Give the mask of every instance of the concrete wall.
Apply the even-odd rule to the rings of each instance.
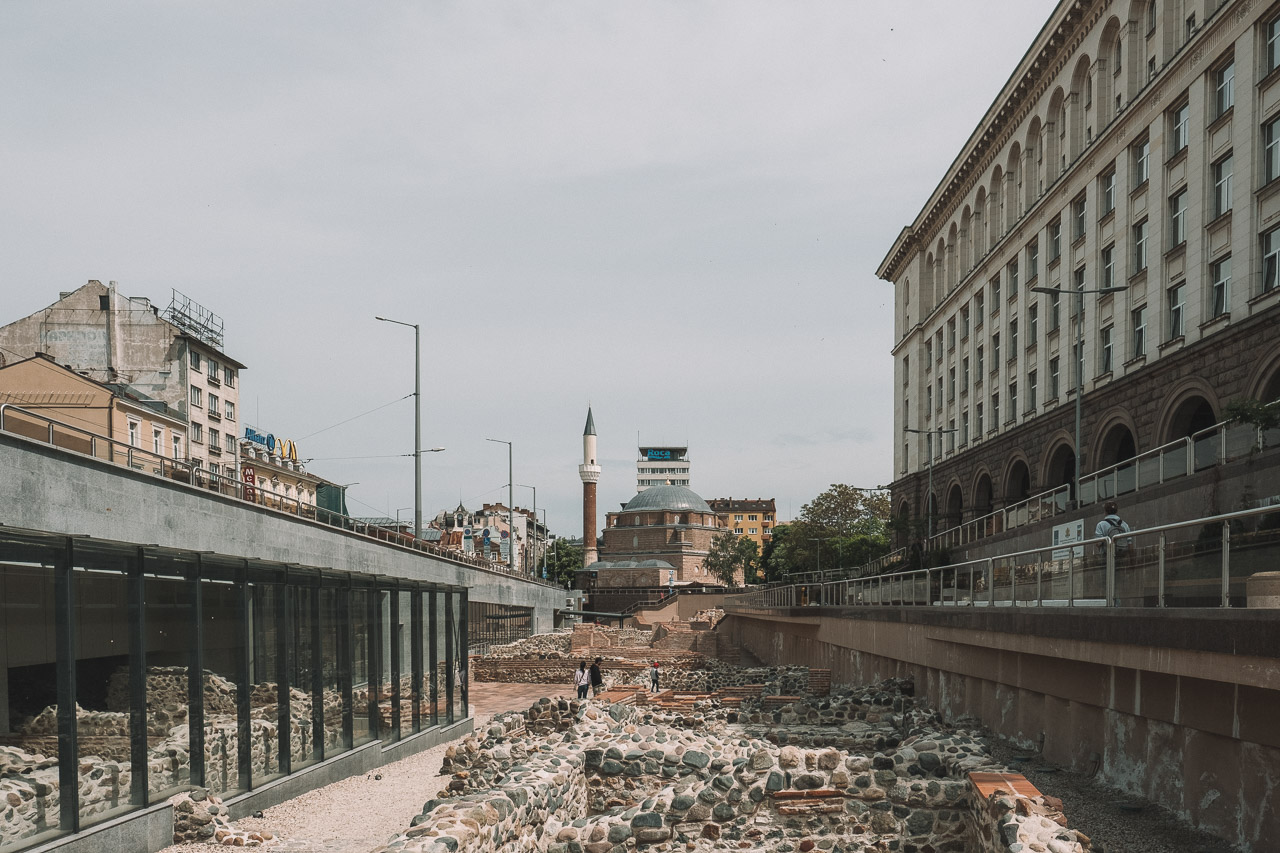
[[[468,587],[473,601],[532,607],[534,633],[553,630],[555,610],[564,608],[564,591],[510,576],[452,562],[270,510],[179,483],[85,457],[5,433],[0,433],[0,524],[13,527],[217,553]]]
[[[1280,837],[1280,814],[1272,792],[1280,785],[1280,732],[1273,723],[1280,713],[1280,669],[1274,656],[1280,645],[1280,620],[1274,612],[1229,610],[1092,610],[1086,613],[924,608],[809,608],[733,611],[718,630],[770,665],[805,665],[831,669],[833,683],[867,683],[890,676],[913,677],[920,693],[949,719],[970,715],[1027,748],[1042,745],[1045,758],[1087,773],[1096,770],[1103,781],[1167,806],[1180,816],[1251,851],[1269,850],[1268,841]]]

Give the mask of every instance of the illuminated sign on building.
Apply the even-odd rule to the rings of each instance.
[[[683,461],[688,448],[682,447],[642,447],[640,450],[640,456],[644,459],[652,461]]]
[[[291,439],[278,439],[272,434],[263,435],[251,427],[245,427],[244,439],[266,448],[268,452],[279,456],[282,460],[297,461],[298,457],[296,445]]]

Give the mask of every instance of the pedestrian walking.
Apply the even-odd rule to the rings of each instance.
[[[659,664],[655,659],[652,663],[650,671],[650,690],[655,693],[659,691]]]
[[[1110,537],[1114,544],[1117,562],[1122,562],[1128,555],[1132,542],[1132,537],[1122,536],[1131,532],[1129,525],[1118,516],[1118,504],[1114,500],[1105,502],[1104,508],[1105,516],[1095,527],[1095,538]],[[1105,545],[1102,550],[1105,554]]]
[[[603,677],[601,667],[602,657],[597,657],[591,666],[589,672],[589,678],[593,697],[598,696],[603,689]]]
[[[578,699],[586,699],[591,682],[591,674],[587,667],[585,660],[580,663],[580,668],[576,671],[574,676]]]

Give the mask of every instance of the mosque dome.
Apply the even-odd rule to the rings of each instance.
[[[698,495],[687,487],[673,485],[660,485],[647,488],[631,499],[623,508],[622,512],[647,511],[689,511],[705,513],[713,512],[707,503]]]

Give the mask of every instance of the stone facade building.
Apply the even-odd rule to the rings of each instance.
[[[932,519],[940,530],[1060,486],[1074,490],[1078,454],[1081,474],[1091,474],[1216,424],[1233,399],[1280,399],[1280,66],[1280,8],[1241,0],[1190,2],[1062,0],[915,219],[901,232],[876,273],[895,286],[895,429],[893,507],[899,518]],[[1077,385],[1082,387],[1078,436],[1075,422]]]
[[[211,475],[210,482],[236,481],[238,474],[239,373],[245,366],[222,353],[222,319],[176,292],[170,306],[163,311],[146,298],[122,296],[112,282],[107,285],[92,279],[77,290],[62,294],[57,302],[36,313],[0,327],[0,365],[43,353],[58,363],[99,382],[125,384],[140,394],[163,402],[188,422],[186,452],[194,467]]]
[[[661,560],[676,568],[676,582],[717,583],[701,566],[709,551],[713,538],[724,530],[716,513],[700,496],[685,487],[670,485],[662,485],[649,488],[633,497],[619,512],[607,513],[600,555],[602,561],[634,561]]]

